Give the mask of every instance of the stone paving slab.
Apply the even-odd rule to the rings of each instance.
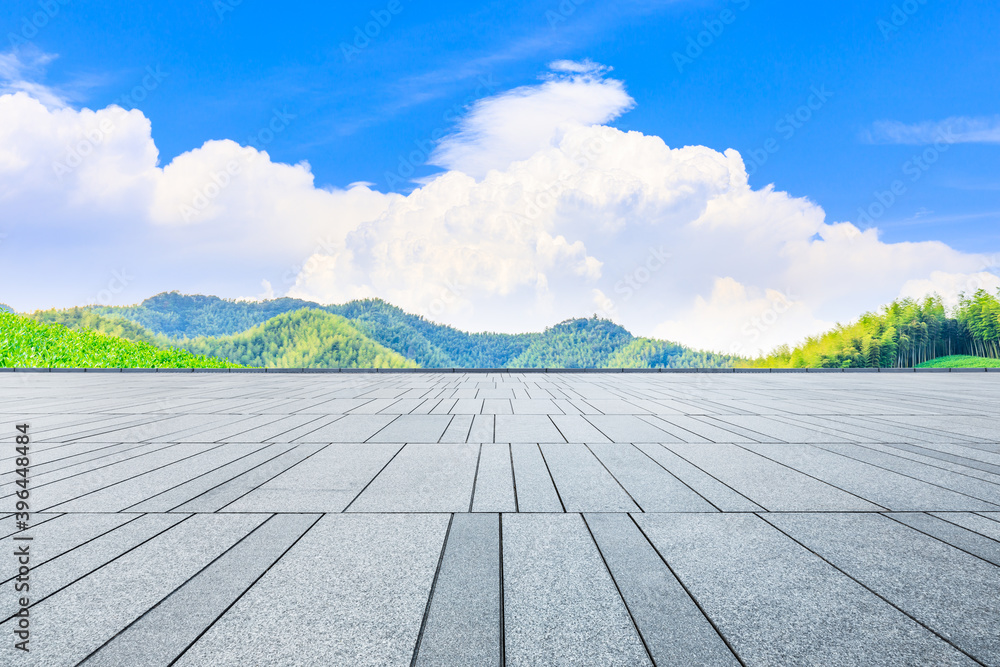
[[[0,373],[0,415],[12,437],[14,423],[31,424],[29,529],[18,527],[16,456],[0,452],[0,586],[0,665],[398,665],[1000,665],[1000,441],[1000,374],[782,374],[486,372],[396,373]],[[18,550],[29,544],[31,653],[14,650]]]

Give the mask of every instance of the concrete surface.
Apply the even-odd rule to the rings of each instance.
[[[0,614],[0,664],[7,665],[645,665],[1000,665],[1000,375],[994,373],[752,374],[421,372],[415,373],[0,373]],[[16,521],[15,424],[30,423],[30,528],[20,531]],[[21,595],[30,597],[30,653],[13,649]],[[16,592],[17,548],[30,543],[30,591]]]

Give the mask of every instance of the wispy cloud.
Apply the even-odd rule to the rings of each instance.
[[[866,139],[871,143],[884,144],[925,145],[943,142],[951,144],[960,143],[983,143],[987,144],[1000,143],[1000,115],[995,116],[973,117],[956,116],[940,121],[926,121],[918,123],[908,124],[897,121],[877,121],[866,135]]]
[[[56,54],[49,54],[33,49],[24,49],[19,52],[0,53],[0,94],[23,92],[28,94],[50,108],[61,108],[67,106],[66,96],[55,88],[38,83],[38,79],[43,78],[46,66],[56,58]]]

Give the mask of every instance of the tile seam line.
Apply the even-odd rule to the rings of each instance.
[[[1000,523],[1000,519],[987,516],[983,515],[983,511],[975,511],[977,512],[972,512],[972,513],[982,517],[982,518],[995,522]]]
[[[130,414],[139,414],[143,415],[154,414],[165,414],[161,418],[148,421],[144,421],[141,417],[120,426],[121,427],[97,432],[87,431],[68,441],[68,443],[73,443],[81,441],[87,438],[101,436],[139,426],[155,424],[175,417],[179,414],[191,414],[189,413],[168,414],[160,413],[127,413]],[[71,427],[66,427],[65,431],[73,428]]]
[[[907,452],[914,455],[921,456],[940,463],[947,463],[971,470],[979,470],[979,472],[992,475],[998,477],[998,481],[994,481],[968,474],[969,473],[949,469],[935,464],[906,457],[895,453],[882,451],[871,447],[874,444],[880,444],[886,447],[890,447],[890,445],[883,443],[851,443],[856,446],[861,447],[870,451],[902,460],[920,464],[936,470],[941,470],[996,486],[1000,486],[1000,477],[995,473],[991,473],[961,464],[932,457],[907,450],[902,450],[891,448],[901,452]]]
[[[468,513],[472,513],[473,509],[481,461],[483,444],[481,442],[478,446],[478,450],[476,466],[473,478],[472,490],[470,496]]]
[[[928,443],[934,443],[933,436],[947,436],[960,439],[958,441],[950,444],[957,444],[982,443],[983,441],[966,436],[930,427],[916,426],[911,426],[905,423],[895,422],[890,420],[890,425],[905,431],[914,431],[918,434],[926,436],[932,436],[931,440],[923,440]],[[871,417],[918,416],[939,416],[934,414],[929,415],[925,414],[911,415],[845,415],[874,425],[885,424]],[[883,429],[873,428],[873,430],[877,430],[881,432],[888,432]]]
[[[627,613],[633,628],[643,647],[649,660],[653,667],[657,667],[657,664],[646,640],[639,628],[631,609],[628,604],[615,577],[597,540],[596,539],[584,513],[580,513],[580,517],[609,577],[617,592],[620,600]]]
[[[970,469],[977,470],[995,475],[1000,475],[1000,465],[967,457],[962,456],[920,445],[907,442],[896,442],[894,443],[879,443],[886,447],[890,447],[897,450],[904,451],[930,458],[963,466]],[[931,453],[927,454],[906,449],[905,447],[914,447]],[[996,471],[978,467],[982,465],[997,469]],[[956,444],[954,443],[941,443],[944,444]],[[952,458],[941,458],[943,456]],[[970,463],[961,462],[966,461]]]
[[[346,513],[350,507],[354,504],[369,487],[384,471],[407,445],[402,443],[397,450],[382,467],[376,474],[372,476],[369,480],[355,496],[339,513]]]
[[[703,414],[699,415],[688,415],[690,418],[710,426],[714,426],[721,429],[742,437],[747,437],[751,440],[759,444],[789,444],[788,442],[776,437],[734,424],[725,421],[714,415]],[[774,438],[774,441],[762,440],[745,434],[751,433],[762,438]],[[723,415],[721,416],[757,416],[759,415]],[[740,433],[731,429],[738,428],[745,433]],[[711,420],[718,423],[713,424],[705,419]],[[725,425],[731,427],[726,429]]]
[[[599,456],[591,449],[590,445],[586,443],[582,443],[583,447],[588,451],[607,472],[621,489],[629,498],[641,513],[645,513],[645,509],[641,505],[625,487],[617,477],[607,466]],[[630,447],[633,446],[629,443],[624,446]]]
[[[79,577],[50,593],[44,597],[37,600],[29,607],[32,608],[68,588],[74,585],[98,571],[120,559],[179,525],[189,520],[196,515],[190,514],[137,544],[111,559],[95,567]],[[15,617],[11,616],[0,620],[0,626]]]
[[[513,459],[513,451],[511,443],[507,443],[506,446],[508,450],[508,459],[510,464],[512,488],[514,496],[515,506],[515,512],[520,514],[516,481],[516,474]]]
[[[738,447],[749,453],[760,457],[794,472],[810,478],[820,483],[830,487],[877,507],[882,511],[888,512],[893,511],[889,508],[881,505],[859,495],[842,488],[830,482],[828,482],[808,473],[799,470],[789,465],[776,460],[747,448],[739,444],[733,444],[733,446]],[[759,444],[783,444],[781,443],[756,443]],[[812,445],[806,444],[805,447],[815,447]]]
[[[644,415],[665,422],[671,426],[692,435],[705,441],[704,443],[696,441],[692,442],[684,441],[678,444],[721,444],[684,427],[683,427],[668,420],[669,415],[662,416],[657,414],[651,415]],[[638,418],[668,435],[676,437],[675,435],[652,423],[642,419],[643,415],[637,415]],[[682,416],[694,419],[695,415],[684,413]],[[713,425],[705,423],[708,427]],[[720,427],[720,430],[728,430]],[[734,432],[733,435],[741,435]]]
[[[810,445],[827,452],[851,460],[882,470],[908,478],[920,483],[925,484],[953,493],[994,506],[996,511],[1000,511],[1000,505],[991,502],[964,492],[949,488],[936,483],[917,478],[902,472],[897,471],[872,463],[861,460],[836,451],[830,450],[825,447],[818,445]],[[906,511],[904,510],[895,510],[889,509],[889,511]],[[993,510],[982,510],[985,511],[995,511]]]
[[[50,465],[66,461],[73,458],[99,452],[114,447],[119,447],[123,445],[128,445],[141,446],[142,443],[127,443],[114,442],[110,443],[93,443],[96,444],[103,444],[104,446],[65,456],[60,454],[57,458],[53,458],[41,464],[33,464],[32,467],[36,468]],[[40,452],[53,452],[63,447],[67,447],[82,443],[57,443],[53,442],[48,444],[58,445],[53,447],[43,447],[37,450]],[[103,454],[90,459],[86,459],[57,468],[53,468],[50,472],[55,472],[70,466],[89,461],[95,461],[110,454]],[[9,476],[14,477],[16,473],[12,470],[0,474],[0,479]]]
[[[1000,567],[1000,562],[994,562],[949,542],[943,538],[932,534],[904,522],[896,518],[891,514],[907,514],[912,512],[899,512],[895,513],[880,513],[879,515],[891,520],[907,528],[944,544],[949,547],[953,548],[996,567]],[[981,535],[978,533],[936,516],[932,515],[927,511],[915,512],[926,515],[966,531],[975,535]],[[990,540],[987,536],[980,536]]]
[[[284,446],[289,447],[282,451],[250,468],[203,491],[173,507],[167,509],[160,513],[170,513],[187,504],[194,501],[208,493],[212,492],[220,487],[237,479],[243,475],[250,473],[258,468],[275,460],[293,450],[297,445],[289,443],[269,443],[269,446],[279,447]],[[152,496],[120,511],[125,512],[136,505],[156,497]],[[197,513],[213,513],[211,512],[194,512]]]
[[[630,446],[647,458],[655,465],[659,467],[698,497],[701,498],[718,512],[723,512],[723,510],[710,500],[698,492],[686,482],[648,454],[634,443],[630,443]],[[647,443],[651,445],[662,446],[660,443]],[[745,499],[751,502],[749,498]]]
[[[545,415],[556,430],[558,434],[562,437],[565,443],[569,443],[569,440],[552,418],[552,414],[547,414]]]
[[[501,667],[506,667],[507,663],[506,654],[506,623],[505,616],[506,612],[504,566],[503,525],[503,514],[501,511],[498,515],[499,575],[500,629],[500,647]]]
[[[841,568],[782,529],[769,521],[763,515],[757,515],[760,519],[796,544],[824,562],[841,574],[891,607],[950,646],[955,650],[961,653],[977,664],[987,667],[987,663],[981,661],[957,645],[940,633],[916,618],[888,599],[854,577]]]
[[[449,540],[455,514],[450,513],[448,522],[439,555],[422,618],[411,656],[410,667],[416,667],[420,648],[423,640],[433,601],[436,586],[438,582]]]
[[[85,493],[78,495],[54,505],[43,508],[40,512],[59,511],[55,509],[62,505],[74,502],[89,495],[109,489],[124,483],[130,482],[143,476],[166,468],[189,459],[206,454],[223,446],[215,445],[208,449],[186,456],[153,468],[142,471],[130,476]],[[124,461],[134,460],[146,455],[181,446],[176,443],[163,443],[165,446],[126,460]],[[46,486],[64,481],[81,475],[99,471],[100,468],[88,471],[52,482],[41,486]],[[150,444],[160,444],[158,443],[146,443]]]
[[[266,484],[329,447],[331,445],[322,445],[315,451],[300,459],[291,465],[275,474],[224,505],[209,513],[219,513],[227,507],[260,488],[262,486]],[[285,453],[293,451],[301,445],[296,445],[293,449],[289,449]]]
[[[321,414],[313,418],[298,426],[287,429],[280,433],[275,434],[268,439],[273,442],[278,438],[298,428],[301,428],[309,425],[325,416]],[[279,419],[264,426],[276,423],[282,419],[294,416],[299,413],[291,413],[293,414],[281,415]],[[303,435],[305,436],[313,432],[312,430]],[[234,435],[243,435],[241,433]],[[317,428],[323,428],[321,426]]]
[[[720,628],[707,612],[688,586],[676,572],[656,545],[652,541],[633,515],[629,514],[628,516],[643,537],[661,560],[692,602],[717,634],[734,657],[742,667],[746,667],[746,663],[732,645]]]
[[[771,511],[760,503],[754,500],[747,495],[739,491],[730,485],[669,447],[667,443],[650,443],[655,444],[681,459],[732,492],[765,512]],[[725,511],[720,508],[720,512],[727,513]],[[694,443],[679,443],[682,444],[696,444]],[[714,445],[720,443],[710,443]],[[749,510],[753,512],[756,510]]]
[[[138,616],[78,662],[77,667],[84,664],[105,647],[151,612],[157,608],[227,554],[234,548],[276,516],[272,514],[237,540],[216,557],[211,560]]]
[[[52,516],[47,518],[43,521],[40,521],[31,526],[31,530],[39,526],[69,514],[64,512],[57,512]],[[8,534],[0,535],[0,541],[5,540],[19,534],[23,530],[15,530]],[[0,516],[0,520],[9,519],[15,516],[15,512],[11,512],[10,514],[4,514]],[[45,514],[49,514],[44,512],[38,512],[34,515]]]
[[[245,454],[229,461],[221,464],[194,477],[187,478],[175,485],[157,493],[151,496],[146,497],[118,511],[124,512],[135,506],[181,487],[186,484],[218,471],[230,465],[238,462],[274,446],[273,443],[255,443],[247,445],[248,448],[260,444],[259,448]],[[235,443],[219,443],[223,446]],[[241,446],[242,442],[236,445]]]
[[[143,514],[139,514],[109,529],[54,556],[31,567],[32,572],[36,568],[56,560],[84,546],[129,524],[142,518]],[[15,575],[6,580],[0,582],[1,586],[15,579],[17,575]],[[73,516],[68,514],[61,514],[55,518]]]
[[[977,512],[945,511],[928,510],[921,513],[930,515],[947,523],[996,543],[1000,544],[1000,538],[995,538],[975,530],[954,522],[949,519],[945,519],[942,515],[948,516],[954,514],[970,514],[987,520],[996,521],[983,516]],[[1000,563],[995,564],[1000,568]]]
[[[537,449],[542,459],[547,472],[558,499],[562,508],[563,513],[567,513],[566,507],[562,499],[557,485],[556,484],[550,468],[544,454],[544,452],[541,447],[541,443],[534,443],[534,445]]]
[[[319,425],[298,437],[293,441],[286,444],[308,444],[301,441],[304,438],[319,430],[337,422],[348,416],[345,414],[336,415],[328,414],[320,414],[317,418],[297,427],[292,428],[276,437],[303,427],[308,426],[326,417],[335,417],[324,424]]]

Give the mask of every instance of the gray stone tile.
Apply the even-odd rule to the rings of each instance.
[[[479,450],[477,445],[437,445],[411,444],[406,446],[371,483],[346,510],[351,512],[469,512]]]
[[[138,618],[261,523],[267,517],[248,515],[199,515],[185,521],[93,572],[84,578],[39,602],[32,609],[32,631],[37,643],[32,643],[32,663],[52,667],[76,664]],[[4,660],[14,662],[12,643],[4,642],[2,648]],[[11,634],[12,621],[7,620],[0,628],[7,635]],[[100,613],[95,613],[95,601],[114,601],[114,604],[100,604]]]
[[[103,646],[86,661],[86,666],[103,666],[155,667],[169,664],[179,656],[319,519],[319,515],[281,514],[270,518],[163,601]]]
[[[890,510],[903,511],[947,510],[966,511],[1000,509],[995,505],[922,481],[859,461],[810,445],[789,445],[747,444],[745,448]]]
[[[654,661],[661,665],[739,665],[738,661],[718,633],[630,518],[624,514],[594,514],[584,517]]]
[[[494,438],[495,426],[495,419],[494,415],[475,415],[468,437],[468,443],[491,443],[495,442]]]
[[[766,519],[825,558],[834,565],[984,663],[995,664],[1000,660],[1000,635],[996,631],[996,619],[1000,617],[1000,568],[882,516],[867,514],[823,514],[793,515],[770,515]]]
[[[582,416],[578,414],[561,415],[555,414],[550,417],[560,433],[567,442],[590,443],[605,443],[610,442],[609,438],[596,428]]]
[[[548,664],[585,665],[652,665],[624,604],[579,514],[509,514],[502,517],[505,634],[506,662],[509,666]]]
[[[503,415],[508,415],[513,414],[512,408],[509,399],[487,398],[483,401],[482,414]]]
[[[510,443],[522,442],[545,443],[562,443],[566,441],[547,415],[497,415],[495,426],[495,441]]]
[[[912,528],[932,536],[966,552],[1000,566],[1000,542],[968,529],[962,527],[960,517],[977,517],[973,514],[952,512],[939,515],[915,513],[892,513],[886,515]]]
[[[172,488],[208,471],[212,471],[237,459],[246,452],[246,447],[237,445],[195,445],[178,445],[178,449],[187,449],[188,456],[170,464],[103,488],[88,494],[54,506],[58,511],[79,512],[112,511],[121,511],[152,496]]]
[[[662,417],[654,417],[656,423],[663,422],[674,427],[673,431],[680,430],[674,439],[683,442],[702,442],[725,443],[756,442],[757,439],[724,428],[722,424],[708,423],[691,416],[670,415]],[[670,440],[659,440],[647,439],[646,442],[670,442]]]
[[[673,444],[664,446],[769,511],[796,511],[811,510],[834,511],[877,511],[884,508],[734,445],[715,444],[711,445]]]
[[[869,443],[863,446],[857,445],[825,445],[821,448],[855,459],[970,496],[986,502],[1000,503],[1000,477],[996,477],[996,483],[990,482],[946,469],[937,466],[947,463],[926,459],[935,462],[935,465],[905,458],[903,451],[886,447],[876,446]]]
[[[367,440],[367,442],[380,443],[438,443],[453,418],[448,415],[400,415],[394,421]]]
[[[554,486],[548,469],[538,446],[533,444],[515,444],[510,445],[513,463],[514,481],[518,510],[522,512],[564,512],[561,502]]]
[[[634,446],[617,444],[593,444],[588,447],[611,473],[644,512],[694,512],[717,511],[716,508],[656,462]]]
[[[297,667],[302,664],[376,666],[409,664],[414,649],[449,521],[448,515],[326,515],[175,663],[180,667],[269,665],[275,667]],[[295,605],[275,604],[275,600],[295,600]]]
[[[665,442],[673,439],[668,433],[643,420],[638,417],[629,415],[588,415],[585,419],[613,442],[627,443],[634,442]]]
[[[510,446],[506,444],[482,444],[480,455],[472,509],[473,512],[513,512],[517,510],[514,488],[514,481]]]
[[[223,425],[196,431],[178,438],[174,441],[184,443],[204,443],[229,442],[234,437],[246,432],[264,428],[278,421],[279,417],[275,415],[258,415],[254,416],[247,416],[233,420]]]
[[[13,538],[28,535],[33,538],[29,549],[32,567],[38,567],[47,562],[136,518],[135,516],[116,514],[93,514],[67,515],[58,515],[47,521],[40,519],[46,515],[35,515],[31,529],[23,533],[14,533],[0,539],[0,551],[12,554],[23,543]],[[4,570],[0,576],[0,584],[5,584],[16,577],[16,567]]]
[[[323,449],[325,445],[297,445],[288,451],[253,468],[199,495],[171,510],[182,512],[216,512],[273,478]]]
[[[394,415],[362,414],[350,414],[298,438],[295,442],[310,443],[362,443],[366,441],[398,417]]]
[[[443,443],[450,443],[455,444],[468,442],[468,437],[472,427],[474,415],[470,414],[457,414],[451,421],[439,441]]]
[[[275,458],[290,450],[292,445],[259,445],[246,447],[247,454],[213,470],[200,475],[196,475],[164,491],[157,493],[147,492],[145,498],[134,504],[125,507],[122,511],[133,512],[165,512],[170,510]]]
[[[501,665],[501,643],[500,520],[498,514],[455,514],[450,528],[443,558],[428,612],[425,629],[417,653],[416,665],[423,666],[475,665],[480,666]]]
[[[619,483],[585,445],[579,444],[540,445],[542,453],[566,511],[571,512],[631,512],[640,510]],[[615,445],[622,448],[627,445]]]
[[[1000,541],[1000,513],[981,512],[976,514],[958,513],[941,513],[939,517],[985,536],[996,541]]]
[[[390,444],[366,445],[332,444],[276,476],[225,507],[223,512],[342,512],[401,449],[401,445]]]
[[[975,663],[918,624],[754,515],[741,514],[636,514],[635,520],[746,665],[850,666],[855,665],[971,665]]]
[[[637,443],[636,447],[687,485],[718,509],[725,512],[762,511],[762,507],[743,495],[679,456],[662,445]]]

